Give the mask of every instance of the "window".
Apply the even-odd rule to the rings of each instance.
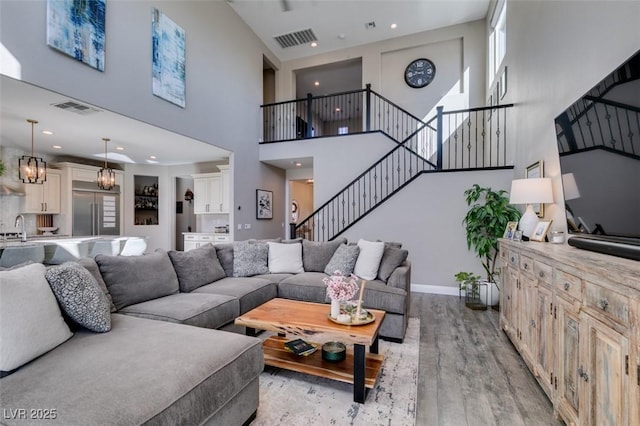
[[[490,22],[491,29],[489,37],[489,87],[493,84],[497,73],[504,59],[506,52],[506,0],[498,1]]]
[[[338,135],[342,135],[350,133],[348,131],[348,127],[346,126],[344,127],[339,127],[338,130]]]

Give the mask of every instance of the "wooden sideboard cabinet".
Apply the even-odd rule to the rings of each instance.
[[[544,243],[500,240],[501,277],[501,327],[509,337],[542,388],[552,402],[557,416],[567,424],[607,426],[640,425],[640,262],[581,250],[569,246]]]

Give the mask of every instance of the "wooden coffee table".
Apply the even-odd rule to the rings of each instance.
[[[366,309],[374,315],[375,321],[369,324],[356,326],[336,324],[328,318],[330,308],[329,304],[323,304],[275,298],[237,318],[234,324],[246,327],[247,335],[255,335],[255,329],[270,331],[279,333],[266,339],[263,344],[265,364],[272,366],[353,384],[354,402],[364,403],[367,391],[374,387],[381,368],[384,357],[378,353],[378,333],[385,311]],[[337,362],[326,361],[322,358],[321,349],[322,344],[329,341],[336,341],[353,344],[353,350],[348,348],[345,360]],[[319,346],[317,351],[308,356],[298,356],[284,348],[284,343],[292,339],[292,336],[300,337]],[[365,346],[369,347],[368,353]]]

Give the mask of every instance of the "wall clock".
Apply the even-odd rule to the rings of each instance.
[[[432,82],[435,76],[436,68],[433,62],[425,58],[421,58],[412,61],[406,68],[404,74],[404,78],[407,85],[413,88],[423,88]]]

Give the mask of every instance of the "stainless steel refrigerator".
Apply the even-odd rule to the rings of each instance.
[[[72,236],[81,236],[120,235],[120,187],[117,185],[110,191],[98,189],[97,183],[77,181],[72,181],[72,205],[73,209],[72,224]]]

